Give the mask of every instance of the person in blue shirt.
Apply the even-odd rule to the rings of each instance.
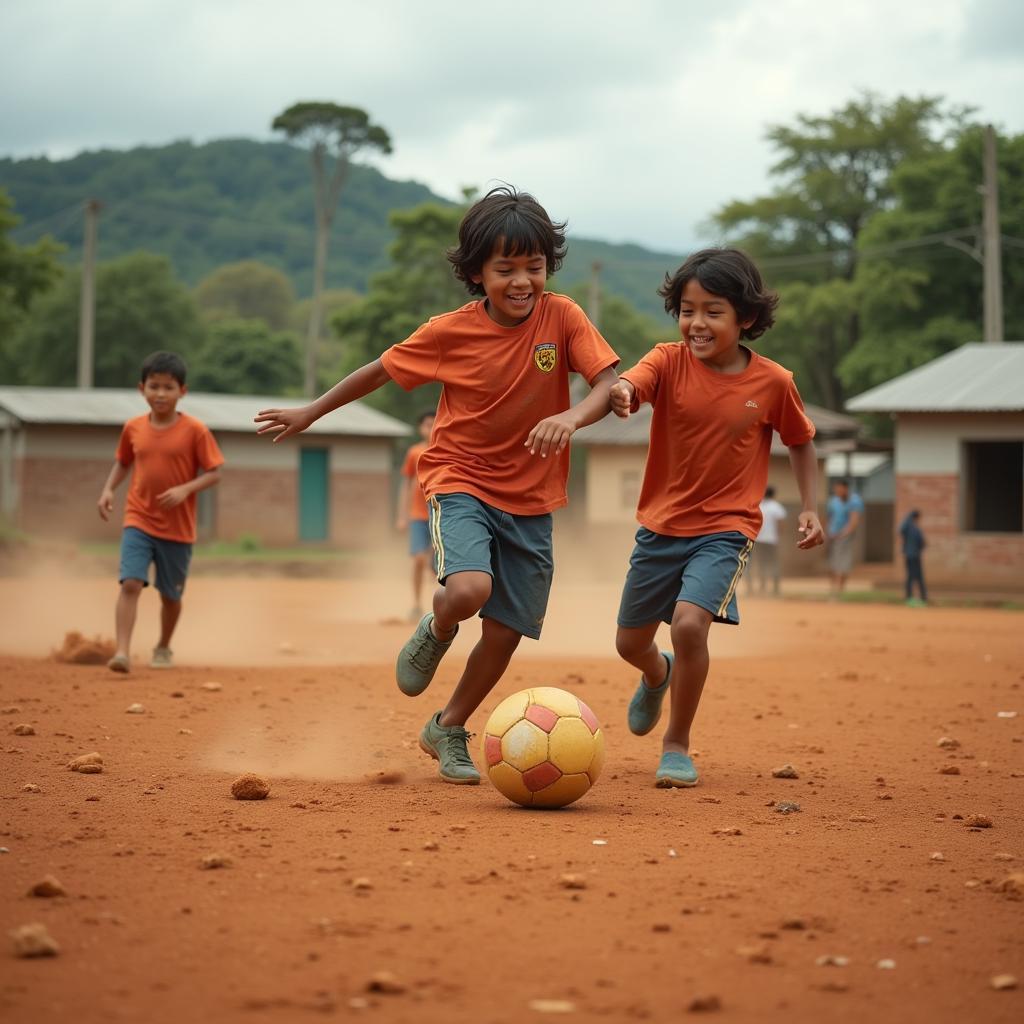
[[[906,570],[906,600],[909,605],[922,606],[927,603],[927,593],[923,574],[922,555],[926,542],[919,524],[921,511],[914,509],[904,519],[899,527]],[[920,598],[914,599],[913,588],[916,581]]]
[[[831,582],[831,596],[837,599],[842,593],[853,564],[855,535],[864,516],[864,504],[859,495],[851,492],[846,480],[838,480],[833,483],[832,493],[826,504],[828,559]]]

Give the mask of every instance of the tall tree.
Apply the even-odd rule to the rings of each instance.
[[[47,237],[29,247],[18,246],[8,236],[21,220],[13,211],[13,204],[4,191],[0,188],[0,383],[27,383],[23,360],[16,345],[17,334],[34,299],[52,288],[62,273],[58,258],[62,248]]]
[[[714,222],[731,240],[752,251],[772,282],[781,286],[784,300],[778,326],[766,340],[765,349],[784,352],[809,377],[805,386],[808,396],[835,410],[842,408],[844,393],[839,367],[845,355],[856,345],[862,328],[856,283],[859,238],[870,218],[893,203],[892,173],[901,163],[941,151],[943,131],[962,124],[964,111],[947,111],[938,97],[898,98],[888,103],[869,93],[824,116],[798,115],[795,126],[773,125],[766,134],[781,156],[770,172],[781,183],[772,194],[747,201],[730,202],[716,214]]]
[[[246,260],[221,266],[203,278],[195,288],[196,301],[202,315],[209,321],[229,318],[262,320],[273,330],[283,329],[288,325],[295,299],[294,289],[288,277],[281,270],[256,260]]]
[[[222,319],[208,325],[206,338],[190,369],[189,383],[194,390],[272,396],[295,394],[300,388],[302,371],[300,347],[295,336],[286,332],[272,332],[262,320]]]
[[[307,333],[304,378],[304,392],[311,396],[316,390],[317,353],[322,321],[322,298],[329,232],[334,219],[341,193],[347,179],[352,158],[362,150],[374,150],[386,154],[391,153],[391,141],[385,129],[370,122],[368,114],[360,108],[343,106],[328,102],[302,102],[293,105],[275,118],[272,124],[273,129],[284,132],[287,138],[309,146],[314,185],[315,245],[312,303]],[[333,167],[327,168],[332,157]]]

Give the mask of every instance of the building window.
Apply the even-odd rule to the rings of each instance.
[[[621,507],[631,511],[635,510],[638,504],[640,491],[641,475],[640,470],[625,470],[620,472],[620,497]]]
[[[990,441],[986,442],[965,442],[964,505],[964,529],[969,532],[1024,533],[1024,441]]]

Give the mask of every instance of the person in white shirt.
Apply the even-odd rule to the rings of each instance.
[[[752,554],[753,567],[755,568],[761,594],[765,592],[770,578],[774,596],[779,596],[781,575],[779,553],[779,524],[788,517],[785,508],[775,497],[775,489],[769,485],[759,506],[762,514],[762,525],[756,539]],[[748,577],[748,592],[754,593],[754,573]]]

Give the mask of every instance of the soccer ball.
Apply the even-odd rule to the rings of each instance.
[[[509,696],[496,707],[488,719],[482,739],[483,759],[490,782],[508,799],[524,806],[548,808],[566,806],[581,797],[598,778],[604,762],[604,737],[596,717],[587,705],[567,691],[552,687],[535,687]]]

